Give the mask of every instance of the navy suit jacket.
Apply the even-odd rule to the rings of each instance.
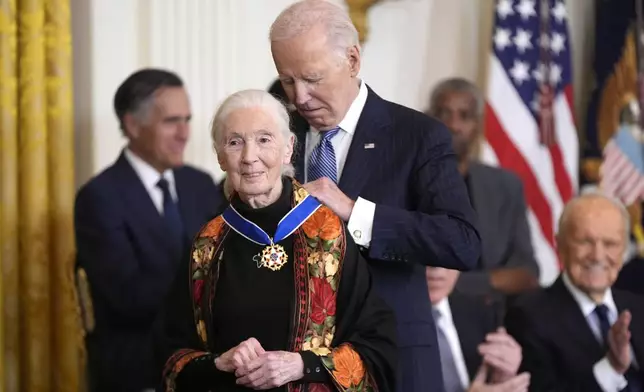
[[[215,216],[222,196],[209,174],[185,166],[174,170],[179,209],[183,222],[185,237],[180,241],[170,237],[162,217],[158,212],[142,182],[122,153],[116,162],[81,188],[76,196],[75,217],[77,248],[77,266],[85,270],[88,277],[97,327],[86,338],[92,391],[140,391],[145,388],[157,385],[162,373],[154,364],[152,338],[153,322],[170,288],[182,257],[189,257],[189,244],[202,225]]]
[[[375,283],[381,295],[396,312],[400,350],[398,384],[398,392],[443,392],[443,386],[436,334],[425,277],[425,266],[430,265],[468,271],[476,266],[481,253],[479,235],[475,225],[475,214],[471,206],[465,184],[457,169],[457,162],[451,146],[451,135],[443,124],[419,112],[384,100],[369,89],[367,100],[356,128],[339,184],[340,189],[354,201],[359,196],[376,204],[370,248],[362,250],[372,269]],[[295,159],[296,177],[303,182],[305,141],[307,129],[296,130],[299,141]],[[365,149],[365,144],[373,144],[374,148]]]

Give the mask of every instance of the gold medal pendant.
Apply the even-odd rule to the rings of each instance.
[[[263,249],[260,261],[258,267],[264,267],[268,268],[273,271],[278,271],[286,264],[288,260],[288,256],[282,246],[276,244],[272,244]]]

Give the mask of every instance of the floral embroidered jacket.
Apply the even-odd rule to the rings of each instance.
[[[327,382],[296,382],[284,386],[290,392],[372,391],[394,392],[397,351],[395,340],[396,326],[393,313],[381,299],[377,297],[373,288],[369,269],[341,220],[328,207],[322,206],[314,213],[292,234],[293,254],[287,256],[294,264],[293,282],[295,296],[290,328],[288,351],[316,355],[328,375]],[[159,344],[161,357],[165,360],[163,375],[163,387],[165,391],[184,391],[183,385],[190,385],[190,391],[218,391],[214,358],[221,353],[212,353],[213,342],[218,338],[213,334],[212,304],[217,301],[216,292],[220,264],[230,229],[220,215],[204,226],[193,243],[191,259],[179,277],[164,316]],[[291,206],[297,205],[308,193],[293,179]],[[185,324],[191,325],[190,331],[186,331]]]

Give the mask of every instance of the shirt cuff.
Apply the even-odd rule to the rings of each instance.
[[[328,381],[329,376],[321,361],[320,357],[310,351],[303,351],[299,352],[302,358],[304,366],[304,373],[303,378],[299,381],[309,383],[316,383],[324,382]]]
[[[355,203],[350,216],[348,224],[348,229],[356,244],[363,247],[369,247],[371,242],[373,225],[376,205],[372,202],[362,198],[358,197]]]
[[[595,378],[601,389],[605,392],[618,392],[628,385],[626,378],[621,374],[614,370],[607,358],[605,357],[593,366],[593,371]]]

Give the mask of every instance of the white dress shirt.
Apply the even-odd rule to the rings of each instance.
[[[445,298],[432,307],[439,312],[441,316],[437,322],[436,327],[441,329],[445,335],[449,344],[459,377],[464,390],[468,389],[470,383],[469,376],[460,343],[458,332],[453,322],[451,310],[448,299],[449,298]]]
[[[364,82],[360,80],[360,88],[357,96],[352,103],[347,113],[338,126],[341,130],[331,139],[336,158],[337,172],[337,177],[339,182],[347,157],[348,153],[356,128],[358,121],[366,103],[368,94],[368,90]],[[356,201],[347,226],[356,244],[365,247],[369,247],[371,239],[375,212],[375,203],[359,197]],[[308,166],[310,157],[320,140],[320,132],[312,127],[306,137],[306,141],[304,170],[305,180],[307,180],[308,174]]]
[[[156,185],[162,176],[167,180],[170,193],[174,201],[177,202],[178,198],[173,171],[168,169],[161,174],[149,164],[133,152],[126,148],[124,152],[125,157],[132,167],[143,184],[159,214],[163,215],[163,191]]]
[[[562,277],[564,284],[578,304],[593,333],[599,342],[603,342],[601,332],[599,321],[594,311],[598,304],[596,303],[574,285],[565,272]],[[614,370],[610,364],[607,357],[604,357],[594,365],[593,370],[594,375],[597,382],[604,392],[617,392],[626,387],[628,383],[625,377]],[[618,311],[612,295],[612,291],[608,289],[605,294],[602,302],[608,309],[608,317],[611,325],[618,319]],[[634,365],[636,366],[634,353],[631,346],[631,357]]]

